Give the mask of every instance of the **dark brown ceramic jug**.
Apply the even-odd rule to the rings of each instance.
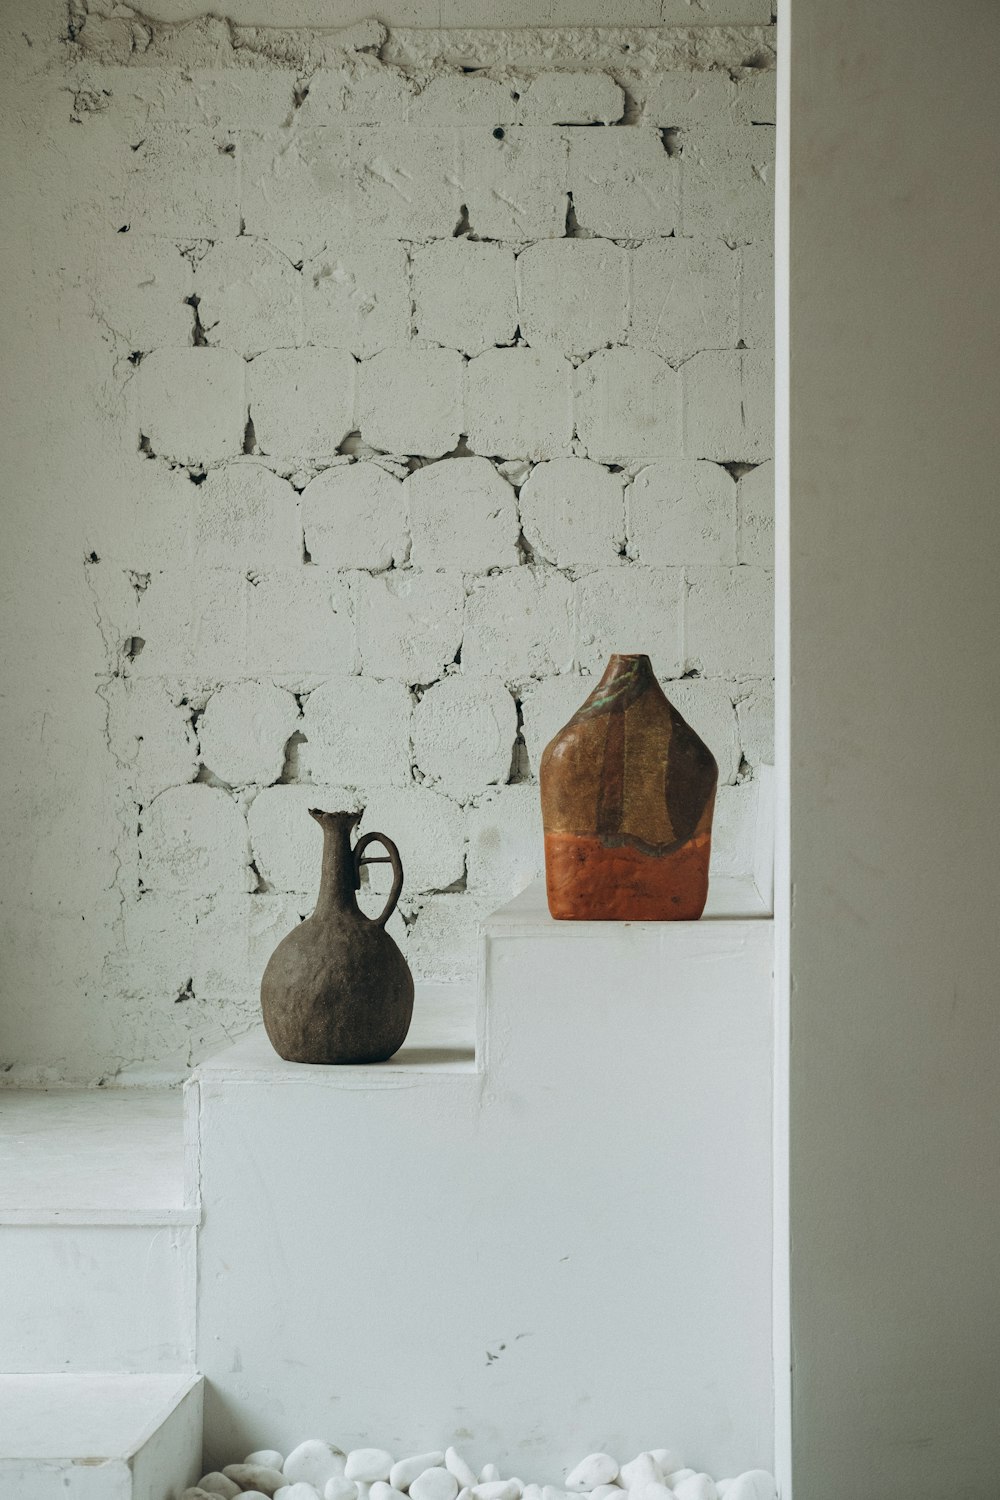
[[[323,828],[324,844],[320,891],[315,911],[284,938],[270,958],[261,983],[262,1012],[267,1035],[278,1054],[287,1061],[318,1064],[368,1064],[387,1060],[403,1045],[412,1019],[414,981],[402,953],[384,928],[401,892],[403,872],[395,844],[382,833],[368,832],[351,847],[351,834],[363,814],[359,812],[327,812],[310,808],[310,814]],[[369,863],[391,863],[393,874],[392,890],[385,908],[376,919],[369,918],[359,909],[355,894],[360,885],[361,865]],[[389,858],[370,860],[362,856],[371,843],[382,843]]]

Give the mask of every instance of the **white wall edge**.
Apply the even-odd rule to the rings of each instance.
[[[790,575],[790,114],[791,0],[781,0],[777,20],[777,94],[775,203],[775,757],[774,780],[774,930],[773,1219],[773,1270],[772,1293],[775,1434],[775,1475],[782,1500],[791,1500],[793,1489],[792,1428],[792,1352],[790,1314],[789,1093],[790,1011],[791,989],[790,956],[791,893],[790,876],[790,784],[791,762],[790,715],[791,662],[790,617],[791,580]]]

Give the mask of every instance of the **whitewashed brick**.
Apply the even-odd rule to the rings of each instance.
[[[736,88],[735,115],[740,122],[749,125],[774,124],[776,120],[776,91],[777,73],[775,69],[745,69],[739,75]]]
[[[387,452],[438,457],[456,448],[462,429],[462,357],[452,349],[412,348],[385,351],[359,366],[358,427],[368,445]]]
[[[775,477],[773,460],[759,465],[740,478],[737,488],[738,555],[740,563],[772,568],[774,563],[774,543]]]
[[[102,326],[112,330],[117,340],[130,351],[148,351],[168,345],[191,345],[194,312],[186,300],[194,290],[192,267],[175,244],[152,235],[130,234],[112,236],[100,258],[89,263],[86,272],[87,285]]]
[[[681,450],[681,376],[656,355],[642,349],[618,348],[595,353],[577,369],[577,433],[589,457],[604,462],[623,462],[676,454]]]
[[[624,92],[608,73],[587,71],[553,71],[538,74],[528,82],[520,97],[519,118],[523,124],[582,125],[611,124],[621,119],[624,112]]]
[[[421,899],[415,909],[416,919],[407,934],[406,957],[417,980],[447,983],[473,980],[477,972],[480,924],[498,904],[493,896],[466,892],[459,894],[437,894]]]
[[[246,568],[293,566],[302,559],[302,538],[298,496],[291,485],[255,459],[240,459],[209,470],[202,483],[191,487],[193,553],[200,566]]]
[[[186,989],[193,975],[198,911],[205,901],[187,893],[146,892],[121,903],[121,945],[107,957],[107,977],[116,998],[147,998],[154,995],[175,998]]]
[[[693,71],[668,71],[652,75],[646,81],[643,123],[660,129],[683,128],[708,124],[716,126],[724,124],[735,106],[737,89],[728,72],[720,69]]]
[[[736,716],[731,689],[727,684],[714,679],[682,678],[661,683],[664,693],[682,716],[709,747],[718,763],[720,784],[735,783],[740,766],[740,750]]]
[[[146,129],[138,146],[121,137],[119,146],[123,185],[109,196],[111,228],[118,230],[126,225],[132,233],[153,233],[173,239],[212,238],[239,233],[239,147],[232,131],[212,131],[196,126],[156,125]]]
[[[773,243],[769,240],[741,246],[740,251],[740,303],[739,332],[741,341],[753,349],[774,349],[774,264]]]
[[[194,289],[199,299],[198,315],[208,345],[235,350],[248,357],[268,348],[294,346],[302,341],[302,277],[287,258],[260,239],[245,236],[216,241],[197,264]]]
[[[632,292],[629,342],[672,359],[685,358],[700,350],[735,347],[739,336],[739,256],[722,241],[671,238],[654,241],[635,248],[632,258]]]
[[[537,559],[562,567],[605,565],[617,560],[626,539],[622,475],[612,472],[588,459],[567,457],[536,464],[520,491],[518,504],[525,536]]]
[[[441,890],[461,880],[465,872],[466,833],[463,812],[453,800],[412,781],[404,787],[375,787],[366,790],[365,814],[359,829],[362,834],[372,829],[383,832],[397,844],[403,869],[403,897],[407,899],[417,894]],[[388,894],[393,876],[387,865],[366,866],[366,883],[373,892]],[[377,857],[385,851],[373,845],[368,852]]]
[[[374,461],[336,465],[320,473],[307,486],[301,496],[305,544],[312,562],[325,567],[380,570],[404,564],[409,549],[403,483]]]
[[[755,771],[759,765],[774,765],[774,688],[770,681],[746,680],[738,686],[736,704],[740,745],[743,756]]]
[[[486,793],[468,813],[469,846],[468,851],[468,878],[470,888],[489,891],[499,904],[519,893],[544,870],[542,819],[538,787],[528,784],[498,787]]]
[[[712,846],[710,861],[710,877],[747,875],[753,869],[757,803],[757,788],[752,782],[736,786],[720,785],[717,792],[713,823]]]
[[[773,367],[768,355],[750,351],[706,351],[687,361],[682,370],[684,393],[684,450],[687,456],[724,462],[744,461],[759,462],[773,454]]]
[[[294,571],[277,571],[251,576],[246,585],[248,655],[253,671],[268,674],[352,673],[357,666],[357,654],[347,581],[343,576],[318,567],[307,567]]]
[[[138,604],[137,638],[142,644],[130,667],[131,673],[142,677],[167,675],[210,680],[245,675],[247,654],[246,579],[242,573],[224,569],[187,567],[153,572]]]
[[[569,721],[597,684],[597,677],[565,674],[529,683],[521,692],[523,726],[522,731],[531,771],[537,777],[542,754],[547,745]]]
[[[683,573],[681,569],[651,569],[634,564],[589,573],[577,585],[578,657],[582,669],[601,674],[613,653],[647,653],[658,677],[677,677],[683,669],[682,622]]]
[[[138,426],[155,455],[184,463],[202,463],[234,456],[242,451],[246,418],[245,365],[236,352],[203,348],[163,348],[146,355],[136,373]]]
[[[466,628],[462,654],[463,668],[472,674],[494,675],[510,683],[571,669],[573,661],[573,587],[562,575],[526,566],[475,581],[466,604]]]
[[[471,570],[516,566],[520,560],[517,545],[519,530],[514,489],[485,458],[446,459],[417,469],[404,481],[412,539],[412,561],[417,567]]]
[[[513,343],[518,322],[514,278],[514,251],[508,246],[476,242],[463,237],[414,247],[411,251],[415,332],[419,338],[474,355],[490,347]]]
[[[375,577],[362,573],[355,575],[353,586],[358,635],[365,672],[375,677],[392,678],[411,685],[434,682],[459,651],[462,641],[464,591],[461,575],[451,572],[425,572],[408,569],[392,571]]]
[[[333,456],[354,425],[355,362],[349,353],[335,349],[305,348],[275,350],[259,354],[249,365],[247,379],[249,408],[258,450],[263,453],[305,459]]]
[[[255,798],[249,809],[247,819],[254,863],[265,883],[276,892],[300,892],[314,901],[319,888],[323,845],[322,828],[308,815],[311,807],[329,811],[360,810],[364,802],[357,790],[325,785],[281,785],[263,789]]]
[[[410,102],[408,119],[416,125],[499,126],[513,123],[519,116],[519,105],[509,84],[480,74],[449,73],[431,77]]]
[[[469,445],[478,455],[540,459],[568,453],[573,429],[572,406],[572,366],[561,354],[540,350],[513,348],[490,350],[469,361],[465,374],[465,429]]]
[[[350,206],[352,191],[352,140],[349,126],[305,128],[263,136],[248,134],[243,135],[242,215],[246,234],[263,238],[280,247],[299,243],[307,257],[314,255],[328,243],[336,243],[353,224]]]
[[[410,336],[410,291],[405,247],[395,241],[342,233],[329,241],[326,250],[305,262],[302,273],[305,339],[306,343],[348,349],[359,357],[367,357],[388,348],[408,343]]]
[[[492,678],[470,677],[455,673],[444,677],[424,693],[414,710],[413,729],[414,761],[427,784],[438,786],[460,801],[479,793],[488,785],[507,782],[518,724],[514,701],[504,684]]]
[[[278,780],[284,767],[286,742],[298,727],[299,709],[293,695],[269,682],[245,681],[225,684],[213,692],[198,723],[198,734],[202,763],[221,780],[233,786],[267,785]]]
[[[445,128],[427,128],[391,125],[357,129],[351,142],[352,192],[348,202],[356,228],[396,239],[419,240],[450,236],[454,230],[464,198],[461,186],[460,149],[455,132]]]
[[[186,60],[179,86],[165,87],[163,67],[101,66],[87,65],[88,86],[110,92],[110,112],[131,143],[139,140],[152,124],[168,124],[200,127],[225,143],[235,131],[277,129],[287,123],[300,74],[295,71],[275,66],[269,68],[197,65]]]
[[[117,765],[127,771],[130,783],[140,801],[146,802],[166,788],[194,781],[198,764],[197,747],[189,708],[177,702],[159,681],[118,678],[108,688],[108,744]]]
[[[302,125],[309,126],[349,121],[355,124],[378,124],[406,119],[416,87],[402,71],[370,55],[358,52],[348,55],[340,66],[323,67],[312,74],[309,80],[309,91],[301,106]]]
[[[499,140],[492,131],[465,131],[462,137],[461,202],[465,204],[472,233],[481,238],[519,242],[564,235],[566,223],[566,145],[560,131],[516,126],[505,128]]]
[[[762,569],[739,567],[735,569],[715,568],[693,568],[688,570],[688,590],[686,604],[686,668],[698,670],[708,676],[771,676],[773,669],[773,583],[771,575]]]
[[[765,126],[719,130],[696,130],[685,135],[683,154],[682,208],[682,231],[685,236],[717,236],[732,245],[769,238],[772,232],[773,192],[774,129]]]
[[[677,459],[653,464],[641,470],[626,493],[629,556],[649,565],[711,564],[736,564],[736,485],[726,470],[716,463]]]
[[[411,779],[410,735],[411,695],[402,683],[355,676],[333,678],[313,690],[306,700],[301,728],[306,740],[299,752],[300,773],[313,782],[350,786],[406,785]]]
[[[270,893],[243,895],[220,894],[214,897],[199,910],[194,942],[191,988],[198,1000],[230,999],[240,1002],[253,1013],[258,1012],[261,980],[265,966],[278,943],[296,926],[310,902],[283,894]]]
[[[255,883],[249,867],[250,855],[246,819],[227,791],[195,783],[165,790],[142,810],[140,828],[140,877],[145,890],[165,892],[183,892],[194,895],[224,891],[250,891]]]
[[[539,242],[523,251],[517,260],[519,319],[522,336],[530,346],[557,348],[569,354],[582,355],[621,341],[625,335],[628,261],[625,252],[607,240],[574,238]]]
[[[637,127],[614,129],[579,129],[566,132],[569,148],[568,181],[578,226],[589,233],[614,238],[641,238],[674,233],[678,217],[679,158],[669,157],[658,131]]]

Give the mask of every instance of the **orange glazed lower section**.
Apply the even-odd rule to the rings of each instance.
[[[697,920],[701,915],[707,899],[711,833],[698,834],[669,855],[649,855],[630,845],[607,847],[600,836],[548,831],[545,835],[546,883],[549,909],[553,918],[577,920]]]

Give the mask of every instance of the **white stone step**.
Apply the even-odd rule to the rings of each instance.
[[[390,1432],[400,1455],[443,1445],[464,1430],[470,1451],[522,1476],[560,1482],[564,1466],[597,1447],[628,1455],[652,1444],[678,1445],[699,1468],[726,1474],[772,1463],[771,1274],[771,921],[752,881],[716,881],[706,916],[697,923],[554,923],[538,884],[485,922],[474,1033],[470,993],[418,997],[417,1026],[398,1057],[376,1067],[304,1067],[280,1061],[260,1031],[200,1066],[187,1091],[200,1135],[204,1224],[199,1234],[199,1361],[213,1394],[206,1425],[206,1462],[223,1465],[262,1445],[283,1450],[318,1434],[348,1449]]]
[[[79,1371],[174,1372],[194,1369],[195,1234],[199,1213],[193,1185],[186,1186],[181,1092],[139,1089],[21,1091],[0,1091],[0,1284],[17,1288],[17,1295],[0,1299],[0,1368],[14,1373]]]
[[[5,1500],[175,1500],[200,1474],[202,1438],[202,1378],[156,1374],[0,1375],[0,1495]]]

